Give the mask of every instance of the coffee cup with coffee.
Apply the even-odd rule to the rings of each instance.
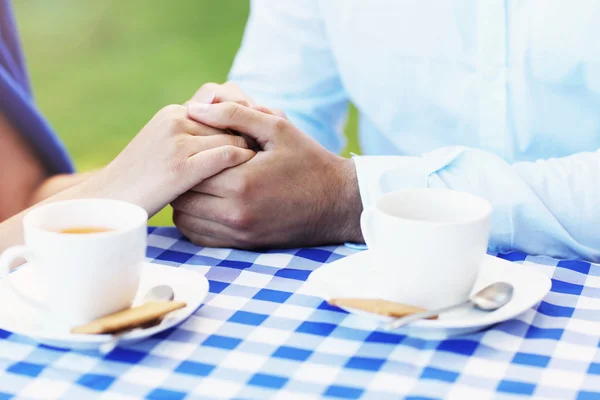
[[[0,273],[7,285],[19,298],[47,316],[71,326],[82,325],[102,316],[130,307],[135,297],[139,283],[141,267],[145,258],[148,215],[144,209],[126,202],[104,199],[81,199],[45,204],[35,208],[23,218],[25,244],[7,249],[0,257]],[[10,270],[15,260],[25,258],[33,266],[45,292],[42,302],[30,295],[10,285]]]

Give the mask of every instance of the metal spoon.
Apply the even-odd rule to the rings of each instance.
[[[513,295],[513,286],[505,282],[496,282],[480,290],[469,299],[461,303],[454,305],[433,310],[426,311],[409,315],[405,317],[398,318],[384,325],[384,330],[393,330],[412,322],[423,319],[433,317],[445,312],[469,305],[483,311],[493,311],[498,309],[507,304],[511,299]]]
[[[160,285],[151,288],[145,295],[141,303],[145,303],[151,301],[172,301],[174,298],[174,291],[169,285]],[[113,335],[111,340],[101,345],[99,349],[102,354],[107,354],[116,348],[119,342],[121,337],[132,331],[134,329],[128,329]],[[143,327],[144,329],[158,324],[161,320],[160,319]]]

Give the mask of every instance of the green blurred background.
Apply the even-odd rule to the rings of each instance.
[[[114,158],[156,111],[166,104],[185,102],[204,82],[224,82],[241,40],[249,6],[247,0],[123,0],[54,0],[46,2],[39,1],[17,0],[14,4],[38,104],[66,144],[79,171],[93,170],[104,165]],[[351,151],[358,152],[356,141],[356,112],[352,108],[347,129],[349,143],[345,153]],[[171,213],[168,207],[149,221],[154,225],[171,225]]]

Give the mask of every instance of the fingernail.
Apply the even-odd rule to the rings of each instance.
[[[206,104],[212,104],[215,99],[216,95],[216,94],[215,90],[207,95],[205,99],[203,99]]]
[[[211,91],[213,92],[207,92],[193,98],[193,101],[201,103],[210,104],[215,100],[216,95],[216,91]]]
[[[199,103],[190,103],[188,106],[189,113],[192,114],[198,114],[206,112],[209,106],[209,104]]]

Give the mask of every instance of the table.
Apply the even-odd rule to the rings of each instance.
[[[430,341],[372,330],[358,329],[357,317],[328,306],[319,299],[303,293],[302,284],[313,269],[355,252],[345,246],[273,251],[258,253],[235,250],[200,248],[190,244],[173,228],[150,228],[148,258],[153,262],[196,270],[206,274],[210,281],[210,294],[205,304],[184,324],[149,340],[126,348],[120,348],[103,357],[94,352],[65,351],[37,345],[29,339],[0,330],[0,398],[127,399],[144,397],[154,399],[267,398],[286,399],[343,398],[388,399],[403,398],[485,399],[530,395],[539,398],[557,398],[600,399],[600,266],[580,261],[559,261],[544,257],[529,257],[520,253],[497,255],[512,261],[530,263],[553,280],[552,291],[536,309],[484,332],[442,341]]]

